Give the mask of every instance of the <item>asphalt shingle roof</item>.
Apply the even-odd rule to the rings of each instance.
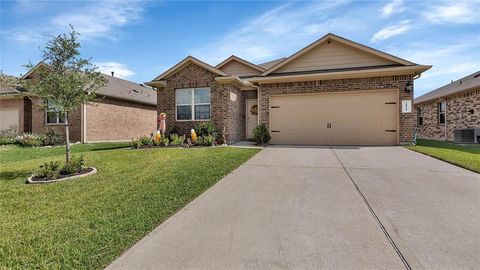
[[[480,87],[480,71],[477,71],[465,77],[458,80],[452,82],[439,88],[429,92],[413,100],[415,104],[416,104],[431,100],[458,93],[471,89],[475,88]]]

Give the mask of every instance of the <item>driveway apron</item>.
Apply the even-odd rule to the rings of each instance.
[[[480,227],[479,178],[476,174],[399,147],[293,147],[283,146],[266,148],[200,196],[136,244],[110,265],[107,269],[407,269],[414,268],[441,269],[474,268],[479,265],[480,244],[479,237]]]

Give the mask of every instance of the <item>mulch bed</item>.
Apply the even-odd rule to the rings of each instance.
[[[45,177],[41,177],[34,175],[33,175],[27,179],[26,183],[29,184],[44,183],[48,183],[61,181],[84,177],[92,175],[98,171],[96,169],[92,167],[87,167],[89,168],[83,168],[81,171],[74,174],[62,174],[62,173],[55,179],[49,179]]]

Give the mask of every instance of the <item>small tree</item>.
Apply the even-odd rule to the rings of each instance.
[[[54,36],[47,43],[45,47],[42,51],[42,57],[41,64],[34,67],[32,64],[25,65],[30,69],[35,68],[32,79],[26,80],[25,85],[29,91],[43,99],[42,109],[46,109],[49,103],[54,106],[56,110],[65,114],[65,122],[66,162],[69,163],[71,158],[70,142],[69,137],[69,113],[79,108],[81,104],[85,104],[95,98],[95,92],[101,87],[105,85],[107,81],[100,73],[96,71],[96,66],[91,63],[89,59],[80,58],[78,34],[71,25],[71,32]]]

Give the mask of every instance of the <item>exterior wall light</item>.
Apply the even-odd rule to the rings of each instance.
[[[405,91],[407,93],[409,93],[413,91],[413,82],[411,81],[407,81],[405,84],[404,92]]]

